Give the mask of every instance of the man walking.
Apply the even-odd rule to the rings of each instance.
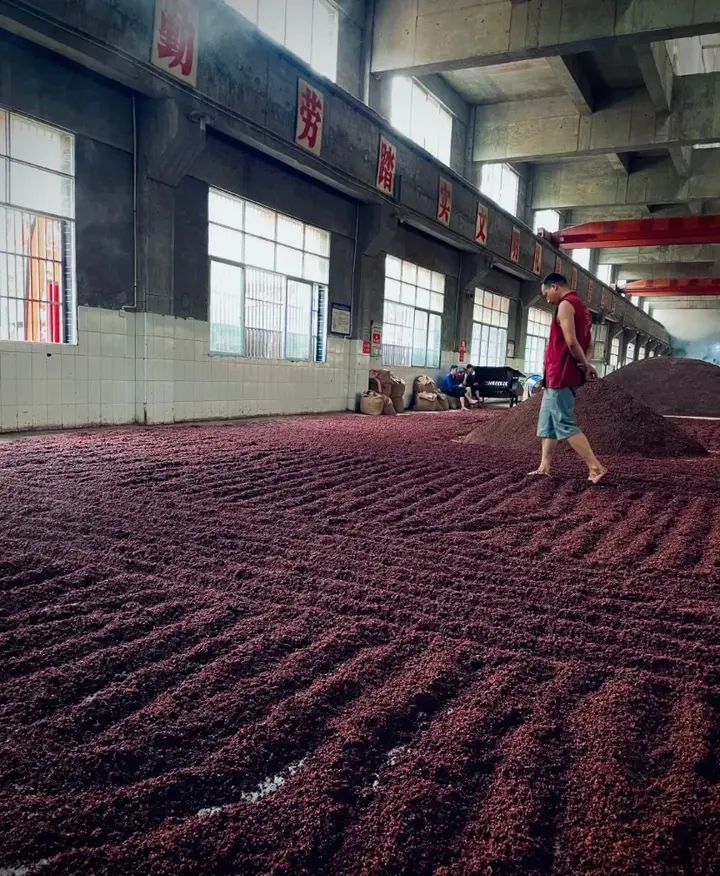
[[[557,305],[557,313],[552,323],[550,336],[545,353],[545,366],[544,387],[537,433],[542,440],[542,454],[540,466],[532,475],[550,475],[553,456],[559,440],[566,440],[588,466],[588,480],[595,484],[599,483],[607,473],[607,469],[597,459],[587,439],[575,421],[575,391],[589,378],[598,376],[590,361],[592,344],[591,319],[589,311],[575,291],[570,289],[564,275],[552,272],[542,283],[541,292],[549,304]]]

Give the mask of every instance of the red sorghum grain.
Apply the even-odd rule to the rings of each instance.
[[[677,457],[706,455],[706,449],[685,432],[626,393],[617,386],[604,380],[595,380],[577,391],[577,421],[598,456],[621,456],[636,455],[648,457]],[[500,449],[521,450],[539,449],[540,441],[536,436],[538,417],[542,395],[537,395],[519,406],[500,420],[481,424],[466,438],[466,442],[482,444]]]
[[[655,357],[627,365],[609,375],[606,379],[618,386],[660,414],[675,416],[685,415],[690,416],[720,417],[720,367],[708,362],[692,359],[665,357]]]
[[[673,458],[610,457],[611,477],[603,488],[589,487],[573,458],[559,457],[556,477],[540,480],[524,477],[537,453],[456,442],[481,422],[499,429],[515,414],[482,412],[385,418],[317,417],[216,426],[69,434],[0,446],[0,869],[57,876],[331,876],[512,874],[714,876],[720,868],[720,507],[714,499],[720,468],[719,457]]]

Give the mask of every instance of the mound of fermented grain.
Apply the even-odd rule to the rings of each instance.
[[[689,435],[672,423],[635,399],[619,387],[604,380],[597,380],[577,392],[577,420],[598,456],[682,457],[707,455],[706,449]],[[465,439],[466,443],[481,444],[495,448],[519,451],[536,451],[539,443],[535,433],[542,395],[537,395],[504,416],[479,424]]]
[[[674,416],[697,416],[720,417],[720,367],[697,359],[672,358],[663,357],[642,360],[628,365],[609,375],[606,379],[624,390],[660,414]]]

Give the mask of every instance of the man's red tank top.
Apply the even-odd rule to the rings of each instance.
[[[553,320],[549,339],[545,353],[545,384],[547,388],[555,389],[580,387],[584,381],[584,375],[575,361],[568,347],[556,314]],[[577,295],[573,289],[563,300],[569,302],[575,309],[575,328],[577,340],[583,351],[587,351],[590,347],[592,336],[592,320],[589,312],[583,301]]]

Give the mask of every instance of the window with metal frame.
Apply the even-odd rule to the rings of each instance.
[[[592,327],[593,360],[597,362],[605,363],[607,350],[607,342],[609,331],[608,324],[594,323]]]
[[[321,74],[335,82],[337,74],[339,16],[337,6],[329,0],[226,0],[226,3],[255,24],[268,36],[294,53]]]
[[[532,374],[542,375],[544,371],[544,362],[545,350],[550,334],[553,316],[550,312],[537,308],[530,308],[528,312],[528,321],[526,338],[525,361],[525,371],[528,376]]]
[[[550,209],[534,211],[533,230],[536,234],[542,229],[551,233],[557,233],[560,229],[561,214],[558,211]]]
[[[634,342],[630,342],[626,345],[625,358],[625,365],[629,364],[635,361],[636,346]]]
[[[508,164],[486,164],[482,166],[480,189],[482,193],[508,212],[517,217],[519,192],[519,176]]]
[[[385,260],[385,280],[382,351],[384,365],[392,366],[439,368],[441,357],[442,316],[444,305],[445,276],[388,255]]]
[[[572,259],[579,265],[586,270],[590,270],[591,254],[591,250],[588,248],[578,249],[572,250],[571,255]]]
[[[0,108],[0,340],[52,343],[74,343],[76,327],[75,272],[75,243],[74,136],[67,132],[4,109]]]
[[[471,363],[478,366],[502,366],[506,364],[507,345],[509,318],[509,300],[500,295],[477,288],[475,292],[470,359]]]
[[[642,360],[646,358],[646,346],[642,345],[641,345],[638,350],[638,360]]]
[[[603,284],[610,285],[613,280],[613,264],[598,264],[596,271],[596,276]]]
[[[209,189],[209,208],[210,305],[209,312],[211,352],[255,358],[325,361],[327,287],[329,275],[330,233],[253,203],[214,189]]]
[[[611,340],[609,362],[607,368],[607,373],[617,370],[620,366],[620,345],[621,341],[619,336],[617,336]]]
[[[390,120],[392,125],[446,165],[450,165],[453,117],[437,98],[415,80],[405,76],[395,76],[392,80],[391,93]]]

